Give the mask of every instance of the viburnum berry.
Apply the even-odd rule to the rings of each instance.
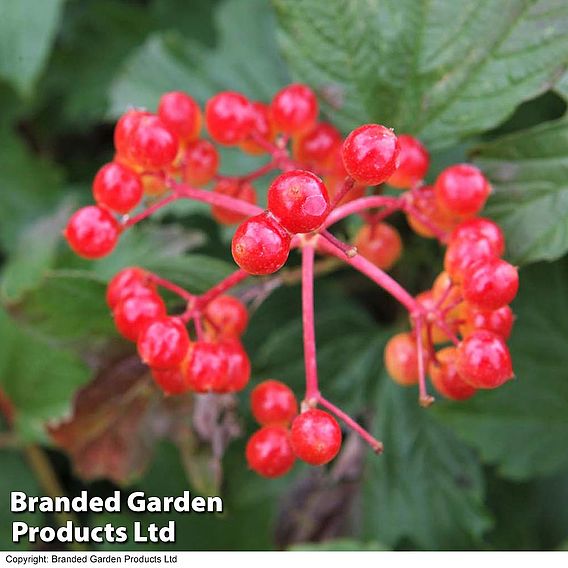
[[[227,374],[228,366],[227,359],[224,355],[220,344],[216,342],[202,341],[197,341],[192,343],[187,356],[182,365],[182,371],[184,374],[186,385],[192,390],[199,393],[203,393],[219,391],[223,391],[227,383]]]
[[[307,233],[316,229],[322,224],[329,212],[329,199],[326,188],[322,180],[311,172],[304,170],[293,170],[284,173],[275,178],[268,189],[268,209],[285,229],[293,233]]]
[[[109,211],[99,206],[86,206],[75,212],[69,220],[64,231],[64,235],[73,251],[81,257],[93,260],[104,257],[112,252],[118,241],[122,227]]]
[[[137,165],[146,170],[155,171],[169,166],[175,160],[179,147],[179,142],[178,138],[163,122],[159,117],[152,115],[141,117],[136,127],[130,135],[129,158]]]
[[[254,471],[263,477],[272,478],[280,477],[290,471],[295,461],[295,456],[292,450],[289,439],[289,433],[287,429],[280,426],[264,426],[252,435],[248,441],[246,448],[246,457],[249,467]]]
[[[487,239],[492,246],[493,251],[496,256],[502,256],[505,250],[505,239],[502,230],[497,224],[490,220],[485,218],[478,217],[461,222],[452,232],[450,238],[450,242],[469,240],[477,240],[481,238]]]
[[[476,389],[465,381],[459,374],[456,367],[457,349],[453,346],[442,349],[436,353],[436,361],[431,362],[429,368],[429,374],[433,385],[440,394],[446,398],[453,400],[465,400],[470,398],[475,394]]]
[[[255,116],[248,99],[243,95],[239,93],[231,91],[225,91],[217,94],[207,101],[205,112],[205,117],[207,128],[211,138],[220,144],[227,145],[236,145],[245,141],[248,137],[254,127]]]
[[[399,189],[409,189],[424,179],[428,170],[430,159],[429,153],[423,144],[415,137],[403,134],[397,137],[400,149],[398,168],[388,180],[388,184]]]
[[[227,368],[225,382],[213,387],[214,392],[238,392],[244,389],[250,380],[251,366],[250,360],[240,341],[234,338],[224,338],[219,343],[219,347],[221,356],[226,362]]]
[[[341,133],[332,125],[326,122],[321,122],[316,124],[309,130],[294,140],[293,145],[293,154],[296,159],[311,167],[315,167],[326,168],[333,158],[335,150],[341,146],[342,140]]]
[[[490,331],[498,335],[507,340],[511,333],[514,321],[514,316],[510,306],[504,306],[495,310],[484,310],[473,306],[465,302],[461,310],[461,317],[464,319],[460,326],[460,333],[465,337],[472,334],[475,330],[485,330]]]
[[[384,270],[388,270],[397,262],[401,255],[402,251],[402,241],[397,229],[386,223],[375,223],[362,226],[355,236],[354,243],[359,253],[378,267]]]
[[[289,234],[267,211],[244,221],[237,229],[232,239],[232,254],[235,261],[242,269],[251,274],[258,275],[264,275],[274,273],[282,267],[288,258],[290,247],[291,238]]]
[[[336,457],[341,447],[342,436],[340,427],[335,418],[328,413],[318,409],[309,409],[296,417],[292,423],[290,435],[290,441],[294,454],[303,461],[311,465],[318,466],[326,464]]]
[[[448,245],[444,258],[444,270],[449,274],[454,282],[461,283],[468,268],[478,262],[487,260],[495,257],[494,246],[488,239],[481,237],[476,240],[472,240],[468,239],[451,241]]]
[[[381,125],[375,124],[367,124],[357,128],[350,133],[343,143],[342,154],[345,167],[349,175],[358,183],[369,186],[376,185],[384,182],[390,178],[396,169],[398,161],[399,149],[397,138],[392,130]]]
[[[486,330],[480,330],[474,332],[463,340],[458,347],[456,363],[458,373],[467,383],[476,388],[483,389],[492,389],[500,386],[507,381],[513,378],[513,373],[510,353],[502,337]]]
[[[191,185],[197,186],[201,186],[205,185],[211,181],[217,173],[219,166],[219,155],[217,150],[213,144],[206,140],[197,140],[187,145],[185,150],[184,159],[183,177],[185,181]]]
[[[136,342],[141,331],[152,321],[166,317],[166,307],[161,297],[155,292],[152,291],[147,294],[129,296],[121,300],[114,308],[113,313],[116,329],[127,339]]]
[[[458,164],[446,168],[438,177],[434,185],[434,190],[441,207],[450,213],[463,216],[475,215],[483,208],[491,190],[489,183],[479,169],[469,164]]]
[[[236,198],[251,204],[256,204],[257,200],[256,192],[254,186],[250,183],[246,181],[242,182],[238,180],[230,179],[222,179],[215,184],[213,189],[214,193],[231,197]],[[228,225],[239,223],[246,219],[246,216],[234,212],[228,209],[218,205],[214,205],[211,209],[211,213],[213,217],[217,222]]]
[[[464,272],[463,281],[463,295],[468,302],[483,309],[494,310],[510,303],[516,296],[518,289],[518,272],[516,268],[504,260],[497,258],[488,258],[473,264]]]
[[[158,116],[168,128],[178,136],[181,141],[186,142],[194,140],[198,137],[201,128],[202,120],[201,111],[196,101],[186,93],[181,91],[172,91],[162,95],[158,105]]]
[[[207,320],[212,323],[216,332],[223,336],[229,336],[240,337],[244,332],[248,323],[248,312],[244,304],[235,297],[227,295],[220,295],[208,303],[204,310],[204,314]]]
[[[273,120],[277,129],[284,133],[292,135],[296,135],[306,131],[314,124],[317,118],[319,110],[317,99],[313,91],[307,86],[303,84],[291,84],[280,90],[273,98],[271,104],[271,111]]]
[[[168,189],[164,176],[159,173],[144,173],[140,175],[143,188],[143,194],[152,197],[157,197],[163,195]]]
[[[149,281],[149,274],[147,271],[137,267],[128,267],[118,272],[110,281],[107,287],[106,298],[107,304],[112,311],[120,301],[129,296],[143,295],[155,293],[155,287]]]
[[[438,301],[434,296],[432,290],[426,290],[416,296],[416,300],[430,315],[434,315],[439,312],[438,306]],[[433,322],[430,322],[430,332],[429,334],[425,324],[423,331],[424,342],[431,339],[434,344],[444,343],[449,340],[447,333],[441,328]],[[446,323],[453,332],[457,332],[459,325],[448,317]]]
[[[416,338],[410,333],[399,333],[390,338],[386,345],[384,352],[384,363],[388,374],[395,382],[403,386],[408,386],[415,385],[418,381],[419,376],[418,369],[418,354],[416,342]]]
[[[287,426],[294,418],[298,412],[298,405],[293,391],[285,384],[277,380],[269,379],[257,385],[251,393],[251,407],[252,413],[255,419],[259,424],[264,425],[277,424]]]
[[[131,109],[121,116],[119,120],[117,121],[114,132],[114,145],[119,158],[125,160],[128,164],[130,161],[130,156],[132,140],[132,134],[137,128],[142,118],[152,116],[148,111],[137,109]]]
[[[259,140],[266,144],[270,144],[274,138],[275,130],[272,119],[270,106],[264,103],[258,102],[253,102],[251,106],[252,120],[252,126],[247,139],[239,144],[240,149],[246,153],[254,155],[262,154],[267,152],[267,148]]]
[[[165,317],[151,322],[142,329],[137,340],[137,344],[138,352],[142,361],[150,367],[159,369],[176,367],[180,365],[187,354],[190,344],[189,334],[183,322],[178,317]]]
[[[112,162],[103,166],[97,173],[94,179],[93,186],[93,195],[96,202],[100,205],[118,213],[126,214],[138,205],[143,195],[143,188],[141,180],[137,173],[125,165],[116,162]]]
[[[185,379],[180,367],[176,367],[163,369],[151,369],[151,373],[154,380],[164,393],[170,395],[182,394],[188,391],[188,387],[185,382]]]

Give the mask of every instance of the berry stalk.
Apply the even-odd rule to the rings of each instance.
[[[318,399],[319,395],[315,334],[314,309],[314,297],[313,293],[314,279],[314,259],[315,251],[312,245],[307,244],[302,249],[302,311],[303,331],[304,353],[306,376],[306,391],[305,400],[309,406]]]

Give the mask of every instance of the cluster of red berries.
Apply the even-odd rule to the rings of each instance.
[[[335,418],[325,411],[313,408],[307,410],[298,415],[298,407],[294,394],[288,386],[276,380],[266,380],[255,387],[251,393],[251,407],[254,418],[262,427],[249,438],[246,449],[246,456],[249,467],[262,476],[272,478],[281,476],[289,472],[297,458],[311,465],[320,466],[330,462],[339,452],[342,436],[340,427]]]

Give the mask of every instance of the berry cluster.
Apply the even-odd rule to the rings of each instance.
[[[491,189],[482,172],[467,163],[446,168],[431,187],[424,183],[431,157],[419,140],[377,124],[362,125],[344,137],[333,125],[320,120],[317,96],[307,85],[291,84],[279,91],[269,103],[254,101],[237,92],[221,92],[208,100],[203,111],[187,93],[172,92],[162,95],[155,114],[143,109],[130,109],[118,121],[114,132],[115,158],[95,175],[92,192],[96,203],[78,210],[70,219],[64,233],[72,249],[83,258],[98,259],[113,251],[121,233],[177,199],[191,199],[210,204],[213,217],[221,224],[238,224],[232,240],[232,252],[239,269],[199,296],[139,267],[122,269],[108,284],[107,301],[120,334],[136,343],[141,359],[148,365],[157,384],[166,394],[238,392],[248,384],[252,368],[240,339],[248,324],[247,306],[227,292],[252,275],[269,275],[283,267],[292,249],[300,249],[306,391],[299,410],[293,392],[283,383],[271,379],[258,384],[251,393],[252,413],[261,427],[247,442],[246,456],[251,469],[266,477],[277,477],[289,471],[297,458],[315,466],[330,462],[340,450],[342,436],[337,417],[379,453],[383,444],[321,394],[318,378],[313,304],[315,254],[333,256],[361,272],[397,299],[410,313],[411,332],[394,335],[385,349],[385,364],[392,378],[403,385],[419,384],[419,401],[426,406],[434,399],[427,394],[426,371],[441,395],[458,400],[468,398],[479,388],[495,388],[514,375],[506,343],[514,317],[508,305],[518,290],[517,270],[502,259],[505,241],[498,225],[479,216]],[[429,290],[414,297],[387,273],[404,252],[400,233],[384,220],[398,210],[404,213],[412,230],[447,246],[443,271]],[[220,175],[219,145],[269,158],[264,166],[242,177]],[[363,220],[351,244],[340,241],[328,228],[354,213]],[[257,206],[255,182],[272,172],[278,172],[268,187],[266,210]],[[185,307],[176,315],[168,314],[160,288],[178,296]]]

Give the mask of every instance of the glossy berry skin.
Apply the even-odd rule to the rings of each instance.
[[[482,309],[494,310],[509,304],[516,296],[519,284],[518,279],[518,270],[513,266],[500,258],[490,258],[473,264],[465,271],[463,281],[463,294],[466,301]]]
[[[143,188],[141,180],[136,172],[124,165],[116,162],[112,162],[103,166],[96,174],[93,184],[93,195],[96,202],[100,205],[118,213],[125,214],[135,208],[139,203],[143,194]]]
[[[123,114],[117,122],[114,131],[114,143],[116,151],[119,157],[129,162],[130,160],[130,153],[133,133],[137,128],[142,118],[150,116],[152,115],[147,111],[136,109],[132,109]]]
[[[294,393],[288,386],[281,382],[276,380],[271,379],[262,382],[255,387],[251,393],[251,407],[252,413],[255,419],[259,424],[264,425],[276,424],[286,426],[294,419],[298,412],[298,406]]]
[[[308,233],[318,228],[328,215],[330,206],[327,190],[322,180],[314,174],[305,170],[293,170],[279,175],[271,184],[268,190],[268,208],[283,227],[292,233]]]
[[[150,367],[160,369],[176,367],[180,365],[187,354],[190,344],[189,336],[186,328],[184,324],[179,318],[173,317],[169,317],[153,321],[143,328],[138,337],[137,342],[138,352],[142,361]]]
[[[274,138],[275,130],[272,119],[270,106],[260,102],[253,102],[251,106],[252,118],[252,125],[251,130],[247,139],[239,144],[240,149],[244,152],[253,155],[258,155],[267,153],[267,147],[255,139],[258,138],[267,143],[271,143]]]
[[[476,391],[474,387],[465,382],[458,372],[456,367],[457,351],[456,347],[446,347],[436,353],[437,362],[431,362],[429,368],[429,374],[433,385],[438,392],[446,398],[457,401],[466,400],[472,397]]]
[[[179,141],[177,136],[156,116],[150,115],[141,118],[137,126],[131,134],[129,155],[131,160],[138,166],[146,170],[154,171],[162,169],[172,164],[178,152],[179,146]]]
[[[227,360],[223,353],[219,343],[204,341],[197,341],[191,345],[188,355],[182,364],[182,370],[184,374],[186,384],[189,389],[199,393],[216,392],[221,392],[226,388],[228,367]]]
[[[390,178],[396,169],[398,161],[399,149],[397,138],[392,130],[377,124],[368,124],[359,127],[351,132],[343,143],[342,152],[343,161],[348,174],[360,184],[370,186],[377,185],[384,182]]]
[[[162,95],[158,105],[158,115],[164,124],[184,142],[188,142],[196,139],[199,134],[202,122],[202,118],[200,108],[194,99],[182,91],[172,91]]]
[[[151,369],[151,373],[154,380],[165,394],[170,395],[182,394],[188,391],[183,374],[180,367],[176,367],[165,369]]]
[[[505,240],[504,235],[500,227],[495,223],[488,219],[479,217],[467,220],[459,224],[452,232],[450,238],[450,242],[469,240],[477,240],[481,238],[485,238],[489,241],[496,256],[502,256],[505,251]]]
[[[121,230],[120,224],[109,211],[98,206],[86,206],[75,212],[69,220],[65,230],[64,235],[73,251],[81,257],[92,260],[101,258],[111,253],[118,241]]]
[[[416,339],[409,333],[399,333],[390,338],[385,348],[384,355],[384,363],[389,376],[398,384],[404,386],[410,386],[415,385],[418,381],[418,357]]]
[[[232,179],[222,179],[214,186],[213,191],[218,194],[236,198],[251,204],[256,204],[257,200],[256,192],[254,186],[248,182],[242,182]],[[219,223],[227,225],[232,225],[244,221],[247,217],[231,211],[215,204],[211,209],[212,217]]]
[[[272,118],[277,129],[285,134],[295,135],[303,133],[315,124],[318,115],[319,107],[315,93],[307,86],[303,84],[292,84],[285,87],[275,94],[272,100],[271,105]]]
[[[236,298],[228,295],[222,295],[217,297],[207,304],[204,310],[204,314],[207,320],[212,323],[216,332],[222,336],[231,337],[240,337],[244,332],[248,324],[248,312],[244,304]]]
[[[280,426],[264,426],[252,435],[248,441],[245,452],[248,465],[253,471],[262,476],[268,478],[276,478],[285,475],[292,467],[295,461],[295,457],[290,444],[288,430]]]
[[[491,190],[488,181],[478,168],[469,164],[458,164],[445,169],[437,178],[434,187],[436,197],[442,208],[451,213],[463,216],[475,215],[483,208]]]
[[[114,307],[113,313],[116,327],[123,337],[136,343],[141,332],[149,323],[166,317],[166,307],[161,297],[155,291],[145,295],[127,296]]]
[[[444,257],[444,269],[456,283],[462,283],[465,272],[475,263],[493,258],[495,258],[494,247],[488,239],[480,237],[478,240],[462,240],[450,241]]]
[[[207,101],[205,112],[205,118],[208,131],[211,137],[217,142],[224,145],[236,145],[246,140],[254,126],[254,115],[251,109],[251,104],[247,98],[240,93],[229,91],[219,93]]]
[[[184,180],[191,185],[198,186],[203,186],[210,182],[217,173],[219,166],[219,155],[217,150],[213,144],[206,140],[198,140],[191,143],[186,147],[185,154],[185,164],[183,172]]]
[[[297,138],[293,144],[293,154],[296,159],[311,167],[320,167],[324,168],[334,159],[334,151],[341,146],[342,140],[341,133],[334,127],[330,123],[322,122],[315,125],[308,131]]]
[[[386,223],[379,223],[371,225],[363,225],[355,237],[354,244],[361,255],[383,270],[389,270],[397,261],[400,257],[402,252],[402,241],[398,232],[395,228]]]
[[[335,418],[328,413],[318,409],[309,409],[296,417],[291,425],[290,441],[294,454],[303,461],[311,465],[318,466],[324,465],[334,459],[340,450],[342,438],[341,430]]]
[[[247,386],[250,379],[251,369],[251,365],[250,360],[240,341],[234,338],[226,338],[219,342],[220,355],[225,360],[227,367],[225,382],[214,387],[215,392],[238,392],[242,390]]]
[[[258,275],[264,275],[274,273],[282,267],[288,258],[290,247],[291,238],[289,234],[267,211],[259,215],[249,218],[238,227],[232,241],[232,252],[235,262],[244,270],[251,274]]]
[[[461,316],[464,321],[460,326],[460,333],[465,337],[478,330],[485,330],[490,331],[500,336],[506,341],[511,333],[514,321],[514,316],[510,306],[504,306],[496,310],[486,310],[480,309],[465,303],[461,311]]]
[[[388,180],[388,184],[399,189],[410,189],[418,183],[423,180],[427,173],[430,161],[430,157],[428,152],[424,145],[416,138],[412,136],[403,134],[398,136],[398,141],[400,148],[398,167],[394,173]]]
[[[492,389],[500,386],[507,381],[513,378],[513,372],[510,354],[503,338],[489,331],[481,330],[473,333],[462,341],[458,347],[456,363],[458,372],[463,379],[473,387],[481,389]]]
[[[147,271],[137,267],[128,267],[118,272],[108,283],[106,294],[106,303],[112,311],[120,301],[129,296],[144,295],[150,294],[155,292],[155,287],[148,282],[149,275]]]

